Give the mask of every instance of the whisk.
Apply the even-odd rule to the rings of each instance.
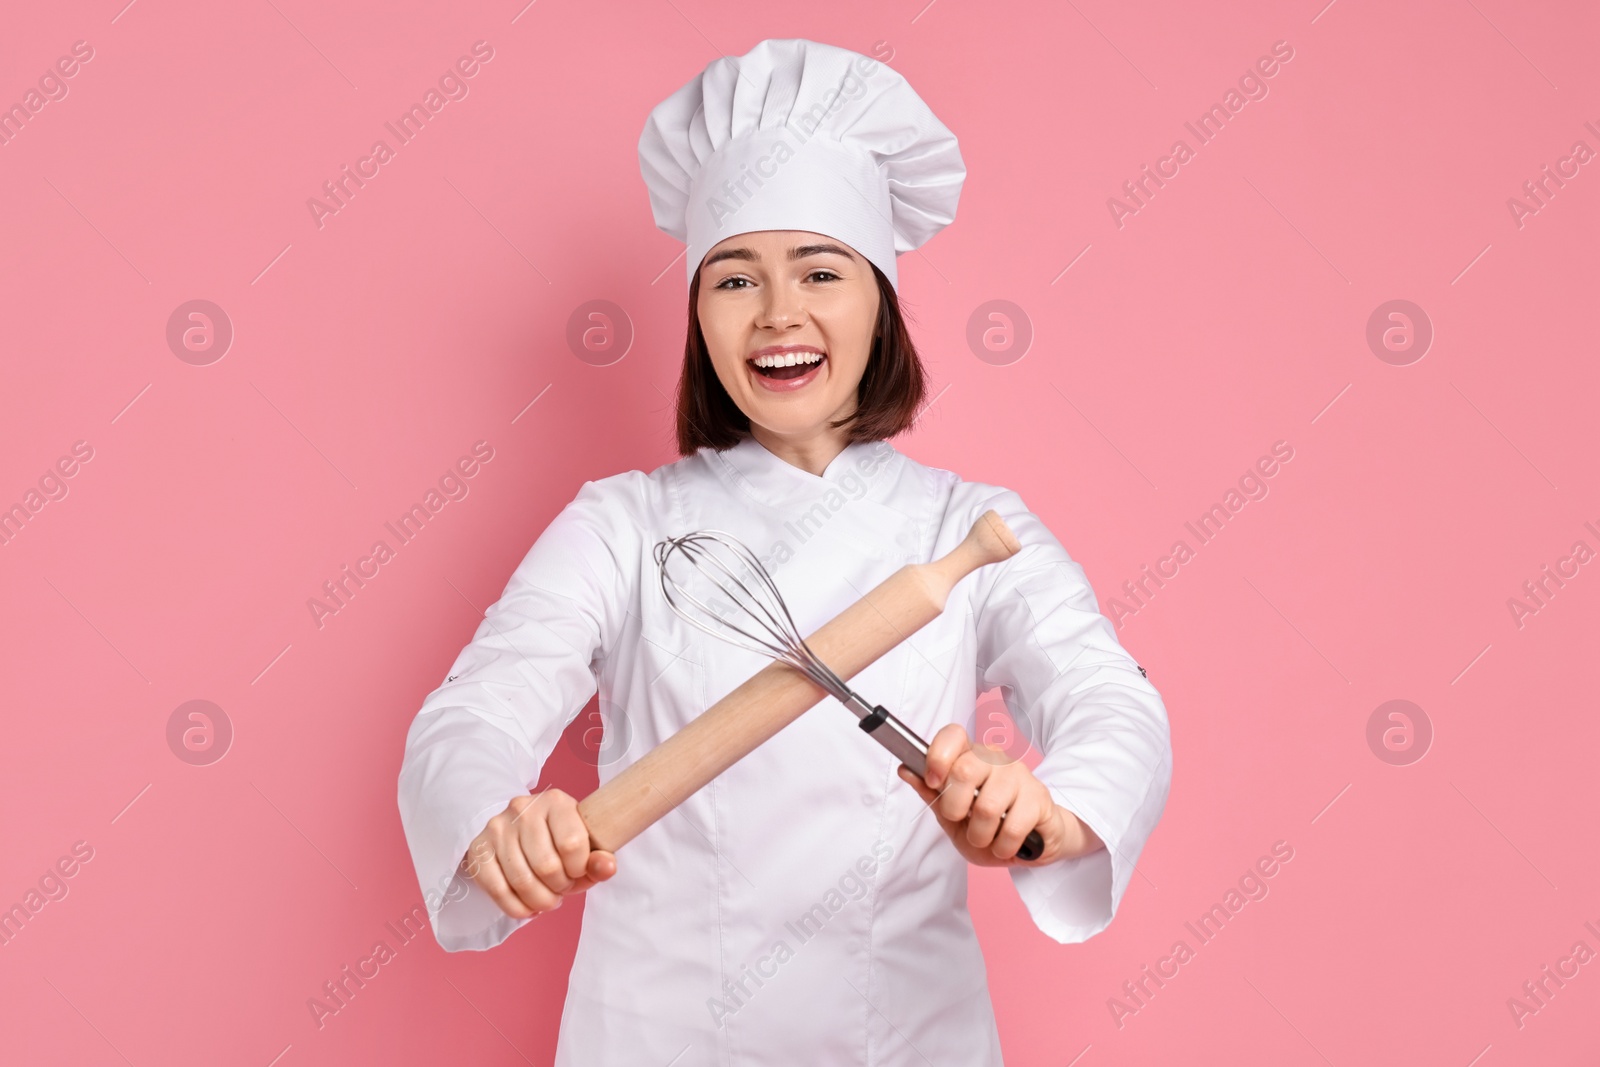
[[[770,574],[751,550],[732,535],[716,530],[700,530],[660,541],[653,547],[662,591],[669,607],[689,624],[718,639],[793,666],[855,714],[861,728],[921,778],[926,774],[927,744],[915,732],[881,705],[873,705],[856,692],[806,644]],[[721,594],[720,602],[708,603],[669,574],[669,560],[679,554]],[[1043,842],[1037,830],[1031,830],[1015,855],[1022,860],[1033,860],[1043,852]]]

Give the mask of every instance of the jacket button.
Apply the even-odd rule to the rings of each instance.
[[[875,794],[865,793],[862,796],[862,803],[867,806],[873,806],[878,802],[878,798]]]

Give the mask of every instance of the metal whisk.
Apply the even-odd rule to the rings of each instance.
[[[880,705],[873,705],[857,693],[808,647],[772,578],[753,552],[735,537],[719,530],[701,530],[659,541],[653,548],[662,592],[672,610],[691,625],[716,638],[791,665],[857,715],[860,727],[921,778],[926,774],[927,744],[911,729]],[[669,562],[676,552],[698,571],[725,600],[716,604],[707,603],[669,573]],[[1044,843],[1035,829],[1028,834],[1016,856],[1029,861],[1042,853]]]

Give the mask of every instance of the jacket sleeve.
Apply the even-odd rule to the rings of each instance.
[[[627,578],[619,560],[640,535],[621,498],[628,475],[586,483],[535,542],[452,665],[443,684],[427,696],[409,728],[398,783],[399,813],[429,917],[439,944],[447,951],[494,948],[527,921],[509,917],[458,867],[469,843],[514,797],[528,793],[563,731],[596,691],[596,662],[612,646],[626,612]]]
[[[1116,638],[1112,624],[1101,614],[1082,568],[1015,492],[1003,490],[983,506],[995,508],[1023,545],[1015,557],[979,571],[975,613],[979,691],[1002,686],[1009,690],[1009,704],[1043,756],[1033,772],[1047,787],[1056,802],[1088,824],[1107,845],[1086,855],[1038,866],[1018,865],[1009,868],[1014,885],[1038,928],[1060,943],[1081,942],[1109,926],[1146,841],[1162,814],[1170,785],[1171,755],[1168,719],[1161,697]]]

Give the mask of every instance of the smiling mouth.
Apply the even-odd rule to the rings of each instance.
[[[825,354],[814,352],[781,353],[772,357],[756,357],[765,360],[782,364],[770,366],[759,366],[755,357],[748,361],[753,371],[763,377],[779,381],[799,378],[819,368],[827,358]]]

